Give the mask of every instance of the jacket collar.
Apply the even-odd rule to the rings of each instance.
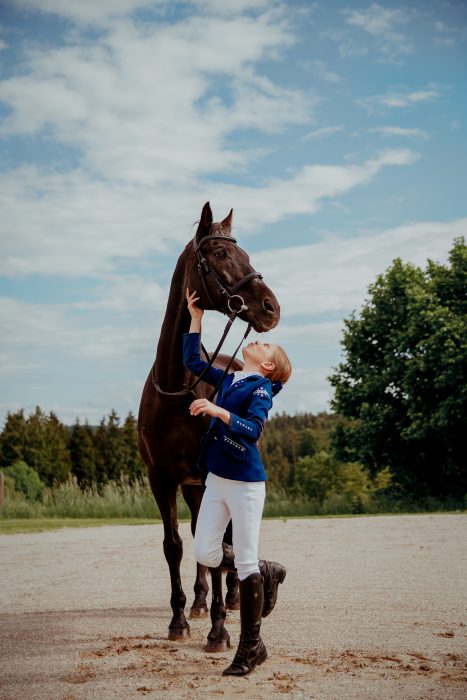
[[[231,392],[235,391],[235,389],[240,388],[245,385],[246,382],[252,383],[256,383],[260,385],[268,378],[264,377],[261,377],[257,375],[251,375],[241,379],[237,381],[232,385],[234,375],[233,373],[228,376],[230,384],[227,386],[223,395],[224,397]]]

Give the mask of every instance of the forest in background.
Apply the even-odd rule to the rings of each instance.
[[[77,420],[72,426],[65,426],[52,411],[48,415],[38,407],[29,417],[21,410],[7,415],[0,439],[0,468],[5,476],[5,499],[0,511],[0,518],[43,517],[119,517],[158,518],[159,514],[148,483],[146,468],[139,455],[137,440],[136,420],[131,411],[122,422],[114,409],[95,427]],[[344,462],[337,459],[333,445],[334,430],[341,420],[339,416],[322,412],[318,414],[303,413],[292,416],[283,413],[271,417],[266,424],[259,446],[268,476],[265,516],[307,515],[337,513],[399,512],[464,508],[466,504],[462,494],[457,498],[438,498],[432,494],[416,499],[409,492],[403,492],[387,467],[380,470],[373,476],[360,462]],[[189,517],[189,510],[179,498],[179,517]]]

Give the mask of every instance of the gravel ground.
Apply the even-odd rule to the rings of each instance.
[[[467,514],[430,514],[375,517],[267,520],[262,523],[260,556],[284,562],[288,570],[275,611],[263,621],[262,634],[270,658],[245,678],[230,678],[220,675],[235,653],[239,632],[239,612],[229,612],[226,622],[233,646],[229,653],[210,655],[203,652],[210,619],[190,620],[191,638],[182,644],[166,640],[171,613],[168,570],[162,551],[162,525],[107,527],[0,536],[0,697],[4,700],[56,698],[63,700],[154,697],[161,698],[305,698],[386,699],[467,698]],[[181,574],[190,609],[195,568],[188,523],[179,528],[186,545]]]

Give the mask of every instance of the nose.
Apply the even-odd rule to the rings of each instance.
[[[267,313],[273,313],[275,310],[274,304],[273,304],[271,299],[269,297],[265,297],[263,301],[263,307]]]

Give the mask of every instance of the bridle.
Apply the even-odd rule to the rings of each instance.
[[[220,278],[216,272],[207,261],[202,252],[202,247],[207,240],[220,239],[226,239],[230,242],[237,243],[236,239],[228,234],[222,233],[213,233],[204,237],[198,242],[196,242],[196,236],[192,239],[194,249],[198,259],[198,272],[200,277],[207,297],[211,306],[215,308],[216,306],[212,299],[207,286],[205,278],[205,274],[211,276],[220,289],[223,296],[227,298],[227,307],[228,311],[221,309],[222,313],[233,313],[234,310],[231,305],[231,300],[235,298],[239,299],[241,303],[240,307],[237,311],[237,313],[248,309],[242,297],[236,293],[241,287],[253,278],[263,279],[261,273],[254,271],[250,272],[232,287],[228,287]],[[222,229],[217,230],[222,231]]]
[[[152,382],[158,393],[167,396],[181,396],[191,393],[196,397],[194,389],[213,364],[237,315],[248,308],[244,301],[243,297],[236,293],[243,285],[254,278],[263,279],[261,273],[254,271],[249,273],[233,286],[226,285],[209,263],[203,254],[202,247],[207,240],[226,239],[236,245],[238,241],[229,234],[222,232],[222,228],[218,227],[216,233],[208,234],[196,243],[196,235],[192,238],[193,247],[198,259],[197,268],[207,299],[212,307],[216,308],[209,291],[205,276],[210,275],[221,291],[222,297],[226,299],[225,308],[218,309],[223,313],[229,316],[224,332],[211,358],[210,358],[202,343],[201,346],[208,363],[196,380],[190,385],[185,385],[184,389],[174,392],[163,391],[155,379],[155,360],[151,372]],[[213,400],[230,368],[241,345],[251,330],[251,323],[248,323],[247,329],[230,359],[223,375],[210,395],[208,400]],[[241,302],[239,308],[232,308],[232,299],[237,299]]]

